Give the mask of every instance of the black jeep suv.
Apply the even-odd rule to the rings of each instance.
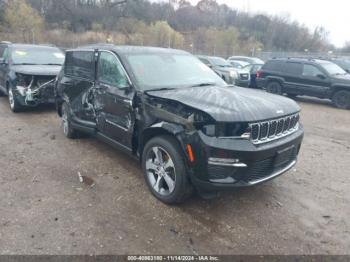
[[[69,138],[73,138],[79,132],[89,133],[141,160],[146,182],[152,194],[165,203],[174,203],[182,201],[191,194],[193,188],[203,195],[223,189],[255,185],[277,177],[295,165],[303,136],[303,129],[299,121],[299,106],[290,99],[259,91],[229,86],[216,74],[191,54],[179,50],[145,47],[136,47],[105,45],[95,45],[67,51],[65,63],[59,76],[56,89],[58,114],[62,117],[63,132]]]
[[[54,103],[54,89],[55,79],[61,69],[64,59],[64,55],[61,50],[56,47],[36,45],[17,44],[13,44],[3,41],[0,45],[0,94],[8,95],[10,107],[13,112],[17,112],[25,107],[38,105],[44,103]]]
[[[329,61],[323,60],[287,58],[269,60],[257,73],[257,84],[259,88],[262,88],[269,92],[281,95],[285,93],[290,96],[304,95],[327,99],[331,99],[334,105],[339,108],[346,109],[350,109],[350,75],[337,65]]]

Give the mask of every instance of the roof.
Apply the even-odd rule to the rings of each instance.
[[[76,49],[103,49],[111,51],[114,51],[118,53],[127,55],[128,54],[135,54],[154,53],[175,54],[189,54],[188,52],[181,50],[169,48],[152,47],[146,46],[122,46],[110,44],[95,44],[93,45],[81,46]]]
[[[11,47],[20,48],[53,48],[58,49],[58,47],[55,47],[57,46],[46,44],[48,45],[40,45],[28,44],[14,43],[10,43]]]
[[[305,58],[301,57],[295,58],[290,57],[286,58],[274,58],[270,60],[285,61],[303,62],[309,61],[307,62],[322,63],[327,63],[331,62],[329,60],[321,59],[307,58],[307,57]]]

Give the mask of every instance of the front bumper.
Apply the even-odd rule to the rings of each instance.
[[[299,129],[295,132],[278,140],[272,141],[265,144],[255,145],[250,141],[246,140],[225,139],[205,136],[203,133],[199,132],[195,143],[194,150],[197,157],[196,161],[190,169],[190,175],[192,183],[200,190],[205,191],[216,191],[235,188],[236,187],[245,187],[257,185],[275,178],[281,175],[291,169],[296,164],[304,133],[302,125],[300,125]],[[210,161],[212,159],[233,159],[237,163],[226,164]]]
[[[37,91],[33,94],[32,99],[29,100],[27,94],[25,93],[21,93],[16,87],[13,92],[16,99],[22,107],[23,106],[36,106],[42,104],[53,104],[55,103],[54,90],[54,86],[53,84]]]

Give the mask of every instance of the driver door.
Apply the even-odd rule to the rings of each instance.
[[[134,123],[135,121],[133,111],[133,98],[135,93],[132,89],[130,81],[117,55],[108,51],[100,51],[99,54],[97,69],[97,78],[94,90],[94,104],[97,120],[97,127],[99,132],[106,137],[114,141],[130,150],[132,147],[132,138]]]

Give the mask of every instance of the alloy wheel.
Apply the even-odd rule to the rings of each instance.
[[[11,109],[14,109],[15,105],[14,97],[11,87],[8,92],[8,96],[9,102]]]
[[[174,162],[168,152],[162,148],[158,146],[154,146],[149,151],[147,155],[145,166],[146,166],[147,178],[154,191],[161,195],[166,196],[172,194],[175,188],[176,180],[176,175]]]
[[[62,112],[62,117],[63,131],[66,136],[68,135],[69,129],[68,117],[66,107],[63,107]]]

